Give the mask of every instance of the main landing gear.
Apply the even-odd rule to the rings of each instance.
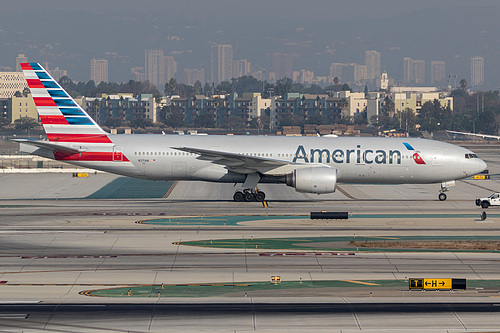
[[[265,193],[261,191],[249,189],[245,189],[242,191],[237,191],[233,196],[233,200],[237,202],[243,202],[241,201],[250,202],[255,201],[259,202],[263,202],[265,199]]]
[[[246,175],[246,179],[242,186],[244,190],[236,192],[233,196],[234,201],[239,202],[245,201],[248,202],[256,201],[259,202],[264,202],[265,198],[265,193],[258,190],[257,185],[262,176],[257,173],[251,173]]]

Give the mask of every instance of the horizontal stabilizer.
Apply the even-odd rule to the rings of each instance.
[[[75,154],[75,153],[79,153],[87,150],[85,149],[77,149],[59,144],[53,143],[46,141],[37,140],[29,139],[15,139],[11,140],[13,141],[30,145],[50,150],[56,152],[63,152]]]

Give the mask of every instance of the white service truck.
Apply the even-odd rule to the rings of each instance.
[[[500,193],[494,193],[488,197],[484,198],[478,198],[475,200],[476,206],[480,206],[483,208],[487,208],[490,206],[500,206]]]

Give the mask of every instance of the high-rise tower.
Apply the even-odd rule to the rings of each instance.
[[[416,84],[419,84],[424,85],[426,81],[425,80],[425,60],[412,60],[413,70],[413,79]]]
[[[104,59],[92,59],[91,62],[91,80],[93,80],[96,85],[98,85],[102,82],[109,82],[108,75],[108,60]]]
[[[230,81],[233,77],[232,73],[233,65],[233,50],[231,45],[227,44],[216,44],[211,46],[211,73],[210,77],[212,82]]]
[[[445,62],[443,61],[431,61],[431,84],[433,85],[437,83],[444,83],[445,77],[446,79]]]
[[[165,58],[163,50],[152,50],[150,49],[145,51],[145,70],[146,80],[147,80],[161,91],[163,91],[166,80],[166,69]]]
[[[28,62],[27,57],[23,54],[18,54],[18,56],[16,58],[16,71],[18,72],[22,72],[21,65],[19,64]]]
[[[380,52],[373,50],[366,50],[365,53],[365,64],[367,68],[367,78],[368,80],[372,80],[379,79],[379,78],[381,74],[381,56]]]
[[[479,86],[483,84],[484,84],[484,58],[479,56],[474,56],[476,57],[471,57],[471,86]]]

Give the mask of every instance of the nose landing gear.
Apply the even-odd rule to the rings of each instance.
[[[446,182],[442,182],[441,185],[440,194],[438,195],[438,199],[441,201],[445,201],[447,198],[446,192],[448,191],[448,187],[455,186],[455,181],[450,181]]]

